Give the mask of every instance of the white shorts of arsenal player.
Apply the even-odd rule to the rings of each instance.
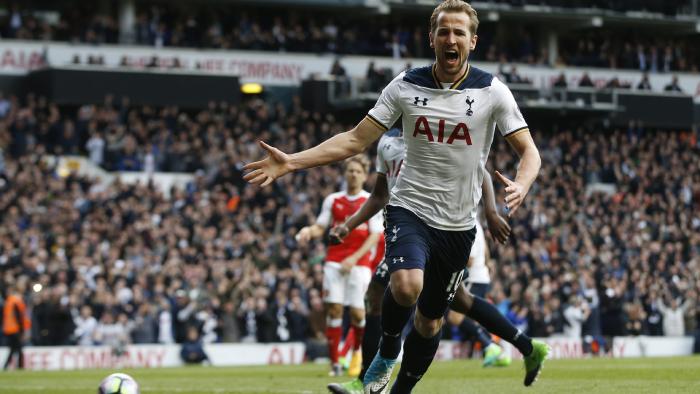
[[[323,300],[327,303],[340,304],[363,310],[365,307],[364,297],[372,277],[372,271],[369,267],[356,265],[354,266],[349,274],[343,274],[341,270],[341,264],[333,262],[326,262],[324,266],[323,295]]]

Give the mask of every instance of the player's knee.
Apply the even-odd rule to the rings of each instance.
[[[448,314],[447,320],[450,325],[457,326],[461,324],[464,319],[464,315],[463,314],[452,311],[451,310]]]
[[[433,337],[439,333],[443,323],[443,318],[435,319],[431,319],[424,316],[417,311],[414,322],[415,327],[419,334],[425,338],[429,338]]]
[[[327,316],[334,319],[342,318],[343,312],[343,305],[339,304],[327,304],[326,309]]]
[[[381,310],[382,300],[384,294],[384,290],[381,286],[374,283],[371,283],[368,289],[367,296],[367,314],[376,316],[381,314]]]
[[[403,306],[411,306],[415,304],[421,292],[423,285],[423,272],[420,270],[403,270],[392,273],[390,284],[392,294],[397,303]]]
[[[354,325],[358,325],[363,322],[365,321],[365,311],[364,309],[354,308],[350,308],[350,315],[351,323]]]
[[[462,286],[456,291],[455,297],[450,306],[450,309],[465,315],[468,313],[472,306],[473,302],[473,296]]]

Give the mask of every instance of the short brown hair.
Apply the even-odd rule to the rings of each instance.
[[[348,169],[346,168],[350,165],[349,164],[354,162],[359,164],[362,167],[366,174],[369,174],[370,166],[371,164],[369,158],[364,154],[359,154],[348,158],[344,161],[344,169]]]
[[[471,34],[475,36],[479,22],[476,10],[468,3],[462,0],[446,0],[435,7],[430,19],[430,30],[433,34],[437,28],[437,19],[440,12],[457,12],[455,13],[464,12],[469,16],[471,22],[470,27]]]

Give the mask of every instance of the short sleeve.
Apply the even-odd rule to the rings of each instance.
[[[403,72],[389,83],[382,91],[375,105],[368,113],[367,117],[381,128],[386,131],[397,121],[401,114],[400,101],[400,85],[403,79],[404,74]]]
[[[493,115],[501,135],[506,136],[520,130],[528,127],[510,89],[498,79],[494,78],[492,83]]]
[[[380,211],[372,217],[369,221],[369,232],[372,233],[379,233],[383,232],[384,228],[383,227],[383,211]]]
[[[375,162],[377,174],[378,173],[386,174],[387,170],[386,162],[384,158],[384,147],[387,142],[387,138],[384,136],[382,136],[378,144],[377,149],[376,164]]]
[[[332,217],[332,211],[331,213],[333,203],[335,198],[335,194],[331,194],[325,198],[322,207],[321,211],[316,220],[316,224],[326,228],[330,226]]]

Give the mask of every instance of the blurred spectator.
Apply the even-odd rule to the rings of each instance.
[[[595,86],[592,80],[588,74],[587,72],[584,72],[580,80],[579,81],[579,87],[584,87],[586,88]]]
[[[671,298],[670,304],[668,307],[664,302],[660,297],[657,301],[657,305],[663,316],[663,330],[665,336],[685,336],[685,327],[684,316],[685,312],[691,305],[691,300],[687,299],[681,306],[677,298]]]
[[[665,86],[664,90],[668,92],[678,92],[682,93],[683,92],[678,82],[678,77],[674,75],[672,78],[671,82],[667,85]]]
[[[209,359],[204,349],[202,341],[200,339],[196,328],[190,327],[187,332],[187,337],[182,346],[180,354],[181,358],[185,364],[200,364],[204,362],[209,362]]]
[[[84,305],[80,307],[80,311],[78,315],[73,317],[75,328],[74,335],[76,339],[76,344],[83,346],[90,346],[94,344],[95,333],[98,325],[97,321],[93,315],[92,308],[88,305]]]
[[[651,90],[652,88],[649,79],[648,73],[644,72],[641,81],[638,83],[637,88],[639,90]]]
[[[583,324],[589,316],[591,311],[587,303],[579,296],[572,296],[569,300],[568,306],[564,310],[563,314],[564,318],[564,336],[571,338],[582,338],[582,328]]]
[[[562,71],[556,79],[553,84],[554,87],[561,88],[566,88],[568,85],[565,74]]]

